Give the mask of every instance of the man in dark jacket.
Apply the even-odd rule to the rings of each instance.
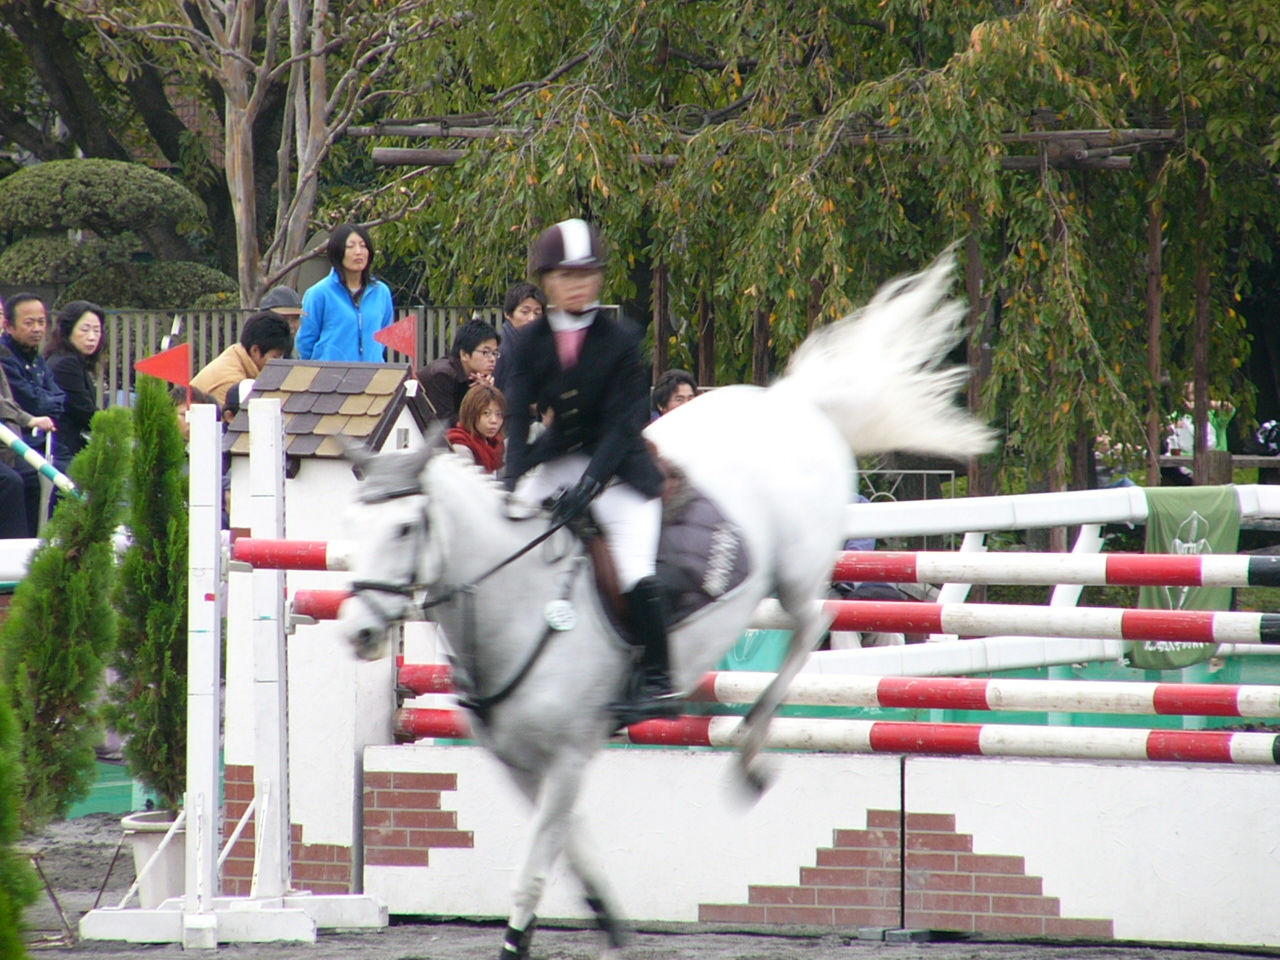
[[[660,529],[663,479],[640,434],[647,422],[648,388],[639,357],[640,330],[623,321],[604,315],[599,306],[604,262],[600,239],[594,228],[581,220],[567,220],[544,231],[534,244],[533,263],[550,305],[545,315],[519,330],[510,346],[506,481],[521,499],[536,503],[559,492],[554,518],[572,517],[591,506],[593,517],[606,532],[636,641],[644,646],[640,687],[634,702],[620,711],[628,720],[675,714],[668,662],[665,602],[654,568]],[[532,444],[528,443],[531,409],[552,411],[550,428]]]
[[[56,418],[64,412],[65,394],[55,381],[40,351],[48,324],[47,311],[43,302],[33,294],[19,293],[6,300],[3,332],[0,336],[0,364],[7,378],[13,401],[33,418]]]

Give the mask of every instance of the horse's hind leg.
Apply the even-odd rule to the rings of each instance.
[[[831,617],[823,612],[815,601],[811,599],[799,604],[792,604],[789,609],[797,621],[793,631],[785,659],[774,678],[751,707],[742,722],[745,732],[738,754],[739,773],[753,800],[758,798],[768,786],[768,776],[757,759],[764,745],[770,723],[791,683],[801,670],[810,654],[830,625]]]
[[[544,890],[548,874],[568,843],[573,823],[573,810],[580,788],[585,758],[575,755],[559,758],[540,778],[522,771],[512,771],[517,785],[535,804],[535,814],[531,838],[513,886],[513,903],[500,960],[527,960],[536,917],[535,912]]]

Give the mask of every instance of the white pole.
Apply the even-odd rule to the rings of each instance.
[[[195,405],[189,409],[190,443],[187,724],[186,877],[183,923],[183,947],[214,948],[217,942],[217,921],[213,899],[218,894],[216,866],[218,849],[221,620],[219,593],[221,586],[221,433],[214,405]]]
[[[291,885],[291,846],[287,743],[287,685],[284,620],[284,571],[258,568],[253,573],[253,615],[255,730],[255,795],[261,799],[256,819],[255,868],[250,896],[255,899],[284,897]],[[250,518],[254,538],[281,539],[284,535],[284,463],[282,411],[279,399],[258,399],[249,400],[250,444]]]

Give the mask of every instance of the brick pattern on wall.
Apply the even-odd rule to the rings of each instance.
[[[956,832],[954,814],[909,813],[907,817],[905,927],[989,933],[1113,939],[1112,920],[1062,918],[1058,899],[1042,895],[1042,878],[1026,875],[1023,857],[973,853],[973,836]],[[833,846],[817,850],[815,867],[802,867],[796,886],[749,886],[746,904],[700,904],[699,918],[702,922],[898,927],[900,921],[901,895],[900,816],[897,811],[869,810],[866,830],[835,830]]]
[[[363,810],[364,818],[364,858],[367,865],[410,866],[428,866],[431,848],[472,848],[474,844],[473,832],[458,829],[456,812],[442,809],[442,792],[457,790],[457,774],[447,773],[366,772],[364,779]]]
[[[328,844],[308,844],[304,842],[302,825],[291,824],[293,886],[299,890],[307,890],[318,895],[353,893],[353,863],[351,847]],[[226,765],[224,773],[224,807],[223,840],[229,839],[254,794],[254,768],[250,765]],[[254,823],[251,819],[232,849],[223,867],[222,890],[227,896],[249,896],[251,887],[254,852]]]

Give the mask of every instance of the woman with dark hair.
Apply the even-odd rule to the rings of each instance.
[[[372,241],[365,227],[355,224],[343,224],[335,229],[325,250],[333,271],[328,276],[308,289],[303,297],[302,322],[296,340],[297,355],[302,359],[356,362],[384,362],[385,348],[373,338],[376,333],[394,321],[394,310],[390,288],[371,274],[371,265],[375,253]]]
[[[73,301],[62,308],[56,317],[44,350],[46,361],[54,380],[66,395],[63,412],[54,418],[56,426],[56,446],[55,465],[62,469],[88,443],[90,422],[99,408],[96,375],[100,359],[104,334],[105,314],[102,307],[87,301]]]
[[[488,473],[494,474],[502,468],[504,457],[504,443],[502,435],[506,404],[503,393],[491,384],[479,381],[470,388],[459,409],[458,425],[447,431],[446,438],[455,453],[471,459]]]

